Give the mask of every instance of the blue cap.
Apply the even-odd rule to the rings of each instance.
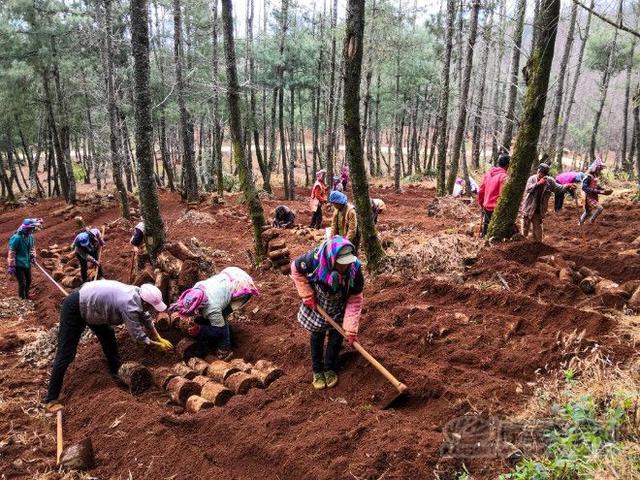
[[[575,181],[578,182],[582,182],[586,176],[587,175],[583,172],[578,172],[575,177]]]
[[[81,233],[77,236],[77,239],[79,243],[82,247],[86,247],[90,244],[89,234],[85,232]]]
[[[348,203],[348,199],[346,195],[344,193],[335,190],[330,193],[329,198],[329,202],[342,205],[346,205]]]

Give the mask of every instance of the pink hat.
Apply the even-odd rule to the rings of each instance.
[[[198,288],[190,288],[183,292],[176,303],[172,304],[170,308],[171,311],[177,311],[180,316],[186,317],[195,315],[198,310],[206,301],[205,292]]]
[[[167,309],[167,305],[163,301],[161,292],[156,286],[152,284],[147,283],[140,286],[139,293],[142,300],[152,305],[156,311],[161,312],[165,311]]]

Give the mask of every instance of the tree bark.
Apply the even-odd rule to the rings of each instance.
[[[335,132],[336,127],[333,122],[334,114],[334,109],[338,109],[335,104],[336,64],[336,39],[337,17],[337,0],[334,0],[333,3],[331,23],[332,36],[331,45],[331,62],[329,88],[328,111],[326,122],[326,159],[325,159],[328,182],[332,184],[334,171],[334,154]]]
[[[483,32],[484,45],[481,58],[480,84],[478,94],[478,102],[474,122],[472,138],[472,162],[473,168],[480,169],[480,155],[481,145],[482,123],[486,81],[491,40],[491,35],[493,23],[493,10],[491,10],[489,18]]]
[[[110,134],[110,147],[113,179],[115,184],[119,199],[121,209],[121,213],[124,218],[130,218],[129,207],[127,192],[122,176],[122,169],[121,156],[119,146],[119,135],[117,123],[117,109],[115,93],[113,68],[112,23],[111,10],[112,0],[103,0],[104,14],[103,63],[105,67],[104,72],[107,91],[107,107],[109,120]]]
[[[630,50],[630,54],[628,58],[628,62],[626,70],[625,97],[623,112],[623,126],[621,140],[621,164],[625,172],[632,174],[633,172],[633,159],[631,158],[627,159],[628,129],[629,108],[631,89],[631,79],[634,61],[634,57],[637,39],[636,37],[633,37]]]
[[[193,121],[189,112],[186,106],[186,83],[183,77],[183,73],[184,55],[182,45],[182,23],[181,0],[173,0],[174,27],[174,56],[177,94],[180,117],[180,136],[182,140],[183,152],[182,174],[184,183],[185,195],[187,203],[194,203],[198,201],[198,183],[197,174],[194,162],[194,155],[193,148],[194,142]]]
[[[547,95],[549,80],[553,58],[561,0],[542,0],[540,14],[537,24],[540,30],[537,36],[536,44],[527,66],[529,73],[529,80],[524,100],[524,108],[521,125],[516,138],[511,163],[509,169],[509,175],[489,226],[488,236],[498,240],[509,238],[513,231],[527,180],[531,170],[532,165],[537,158],[537,148]]]
[[[526,0],[518,0],[516,15],[516,24],[513,36],[514,44],[512,52],[509,88],[507,106],[505,114],[505,121],[501,144],[501,147],[507,151],[511,151],[511,145],[513,137],[515,122],[515,109],[518,91],[518,80],[524,22],[526,10]]]
[[[253,179],[252,172],[248,169],[242,146],[242,133],[240,99],[237,75],[233,28],[232,0],[222,0],[222,13],[224,36],[227,77],[227,96],[229,111],[230,129],[232,145],[232,154],[239,172],[240,181],[249,212],[253,227],[255,248],[255,263],[260,263],[264,252],[261,237],[262,228],[265,224],[264,212]]]
[[[369,200],[369,190],[362,148],[360,124],[360,91],[365,13],[365,0],[349,0],[347,7],[346,27],[343,54],[345,72],[344,83],[344,94],[343,98],[346,152],[352,178],[353,196],[365,253],[369,270],[374,271],[378,270],[384,258],[384,252],[377,235]]]
[[[437,195],[442,196],[446,194],[446,159],[448,138],[447,133],[447,120],[449,104],[449,72],[451,61],[452,44],[456,5],[456,0],[447,0],[447,12],[444,56],[440,78],[441,87],[441,91],[439,103],[438,124],[438,129],[439,133],[437,149],[437,164],[438,168],[437,185]]]
[[[165,226],[161,215],[153,164],[154,149],[153,144],[153,127],[151,109],[148,15],[148,0],[131,0],[131,19],[132,51],[134,59],[135,124],[135,138],[139,186],[139,195],[142,214],[145,222],[145,240],[148,252],[154,260],[163,248],[165,240]]]
[[[462,81],[462,88],[459,103],[458,123],[456,129],[454,139],[451,165],[447,185],[447,192],[452,193],[458,171],[458,167],[460,156],[460,152],[464,138],[466,124],[467,110],[467,106],[473,62],[474,49],[477,35],[477,28],[480,5],[479,0],[474,0],[471,12],[469,37],[468,37],[464,70]],[[467,191],[471,190],[468,176],[468,172],[464,171],[465,179],[467,186]],[[464,168],[466,171],[466,161],[463,160]]]

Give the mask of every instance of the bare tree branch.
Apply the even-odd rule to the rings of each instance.
[[[640,38],[640,32],[624,25],[621,18],[620,19],[619,23],[617,23],[584,4],[579,0],[573,0],[576,4],[588,11],[598,18],[616,28],[631,34],[639,38]]]

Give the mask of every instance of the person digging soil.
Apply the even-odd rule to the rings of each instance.
[[[90,262],[95,265],[98,270],[98,278],[103,278],[102,266],[98,260],[100,251],[105,245],[98,228],[94,228],[88,231],[79,233],[75,238],[73,242],[74,251],[80,265],[82,283],[86,283],[88,279],[88,263]]]
[[[217,357],[224,360],[232,357],[231,344],[232,340],[228,317],[232,312],[240,308],[258,292],[253,280],[248,274],[238,267],[227,267],[218,274],[196,284],[181,295],[177,302],[170,306],[170,310],[178,313],[181,317],[191,319],[193,323],[188,330],[189,335],[198,341],[204,343],[203,347],[207,349],[218,348]]]
[[[148,311],[152,309],[158,312],[166,310],[160,290],[152,284],[145,284],[140,287],[133,286],[110,280],[98,280],[86,284],[69,294],[62,303],[58,334],[58,345],[46,396],[44,402],[48,411],[54,411],[62,407],[58,399],[63,383],[64,376],[68,367],[75,358],[79,341],[84,330],[88,326],[97,337],[107,360],[109,370],[112,375],[116,376],[121,365],[117,342],[112,326],[124,323],[131,337],[138,342],[153,346],[164,353],[173,349],[173,345],[158,334]]]
[[[18,294],[21,299],[28,299],[31,282],[31,265],[36,262],[35,239],[33,234],[36,228],[42,224],[42,219],[36,219],[26,218],[13,236],[9,239],[9,245],[7,262],[9,275],[15,276],[18,283]]]
[[[310,340],[313,375],[312,386],[317,389],[332,388],[338,383],[337,360],[342,344],[342,335],[329,325],[316,309],[316,305],[322,307],[337,323],[341,324],[347,336],[347,341],[350,346],[356,341],[363,302],[364,279],[360,260],[354,255],[355,249],[353,244],[343,237],[335,236],[293,261],[291,265],[291,276],[302,301],[298,313],[298,321],[310,334]],[[326,351],[324,347],[325,337],[328,337]]]
[[[585,193],[584,211],[580,217],[579,224],[582,225],[588,220],[592,225],[602,212],[603,208],[599,201],[599,194],[610,195],[613,191],[602,189],[599,185],[599,178],[601,173],[605,166],[601,159],[596,159],[591,165],[587,174],[582,183],[582,189]]]

